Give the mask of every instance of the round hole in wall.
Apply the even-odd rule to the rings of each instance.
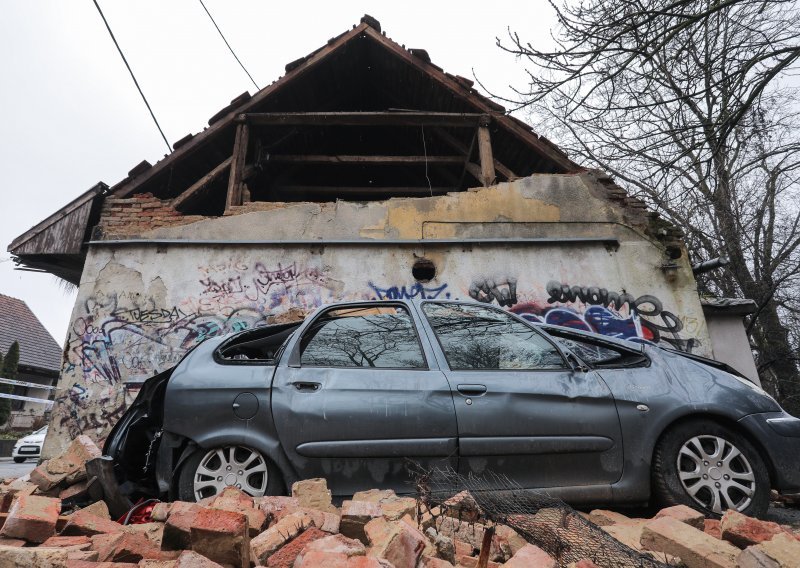
[[[676,260],[682,257],[682,251],[681,246],[671,245],[666,247],[666,251],[668,256],[671,260]]]
[[[412,268],[412,274],[415,280],[423,282],[427,282],[433,279],[436,274],[436,269],[435,264],[430,260],[425,258],[421,258],[414,261]]]

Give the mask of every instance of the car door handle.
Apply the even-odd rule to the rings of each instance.
[[[316,392],[321,388],[321,384],[316,382],[303,382],[301,381],[293,383],[294,387],[299,391],[304,392]]]
[[[463,395],[468,396],[481,396],[487,392],[487,388],[485,385],[477,384],[461,384],[457,386],[457,390]]]

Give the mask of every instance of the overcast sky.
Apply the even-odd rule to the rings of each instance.
[[[24,299],[60,344],[64,342],[75,297],[74,291],[65,291],[54,276],[14,270],[6,247],[15,238],[101,180],[112,186],[143,158],[155,164],[167,151],[91,0],[0,0],[0,105],[3,115],[0,139],[0,293]],[[507,85],[525,85],[524,64],[495,47],[495,37],[506,35],[509,25],[532,42],[547,42],[554,15],[546,0],[479,2],[475,1],[333,2],[261,2],[238,0],[204,0],[226,37],[261,88],[284,74],[284,65],[325,44],[328,39],[354,26],[366,12],[378,19],[387,35],[402,45],[427,49],[433,62],[452,73],[472,78],[474,72],[491,91],[508,93]],[[201,130],[212,115],[243,91],[256,91],[223,43],[198,0],[98,0],[170,142]]]

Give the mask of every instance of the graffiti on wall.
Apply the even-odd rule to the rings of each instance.
[[[405,285],[382,287],[375,285],[371,280],[368,284],[374,295],[374,299],[412,299],[416,298],[423,299],[448,299],[452,296],[447,291],[448,285],[444,284],[437,286],[426,286],[422,283],[418,282],[409,285]]]
[[[334,299],[335,282],[328,278],[326,270],[301,266],[296,262],[271,266],[263,262],[250,263],[231,263],[200,267],[195,294],[188,294],[176,304],[161,303],[150,294],[96,290],[84,301],[80,315],[74,319],[69,334],[64,372],[75,384],[55,399],[60,424],[74,436],[88,429],[104,430],[113,425],[131,401],[127,390],[137,387],[144,380],[177,364],[187,351],[205,339],[269,323],[272,315],[300,307],[307,311]]]
[[[512,311],[532,321],[568,327],[634,341],[664,342],[679,350],[690,352],[698,345],[697,339],[682,337],[683,323],[678,316],[664,308],[663,303],[658,297],[648,294],[636,297],[626,292],[619,293],[597,286],[571,286],[567,283],[551,281],[545,286],[548,296],[544,306],[536,301],[512,306]]]

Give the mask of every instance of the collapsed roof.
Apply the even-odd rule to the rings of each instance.
[[[286,75],[254,94],[243,93],[209,119],[207,128],[195,135],[188,135],[174,144],[174,152],[152,166],[145,160],[132,169],[127,177],[110,188],[101,182],[9,245],[18,265],[29,270],[45,270],[76,284],[79,280],[92,227],[97,223],[104,196],[125,197],[146,192],[168,203],[182,215],[220,216],[232,207],[251,201],[298,201],[373,200],[441,194],[539,173],[567,173],[581,170],[561,150],[473,88],[472,81],[442,71],[422,49],[407,49],[385,36],[378,21],[366,15],[359,24],[308,55],[286,65]]]

